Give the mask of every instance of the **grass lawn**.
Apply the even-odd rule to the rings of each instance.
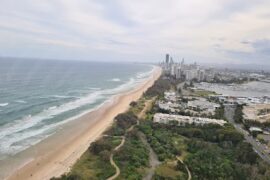
[[[177,170],[177,162],[176,160],[174,161],[167,161],[163,163],[159,166],[157,168],[155,172],[154,179],[185,179],[186,176],[185,172],[180,172],[182,171]]]
[[[187,138],[183,136],[179,135],[176,136],[172,138],[172,139],[174,147],[176,147],[176,149],[178,149],[181,153],[181,155],[179,157],[183,160],[188,154],[187,149],[186,151],[187,146],[186,148],[186,142],[184,141],[188,139]]]
[[[202,90],[197,90],[191,94],[195,95],[193,96],[203,97],[207,97],[211,95],[216,95],[218,94],[212,91]]]

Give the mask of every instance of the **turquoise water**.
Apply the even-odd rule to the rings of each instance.
[[[111,98],[114,95],[133,88],[139,83],[149,77],[154,66],[130,63],[111,63],[89,62],[64,61],[17,59],[2,59],[0,61],[0,160],[13,155],[33,145],[54,133],[60,125],[70,120],[75,116],[95,108]]]

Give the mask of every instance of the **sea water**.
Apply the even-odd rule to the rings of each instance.
[[[16,154],[39,142],[45,138],[55,133],[58,127],[70,120],[74,117],[97,107],[115,95],[133,88],[150,76],[153,70],[153,66],[140,64],[130,63],[94,62],[68,61],[25,59],[0,58],[0,160]]]

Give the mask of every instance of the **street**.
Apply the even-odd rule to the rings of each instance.
[[[264,145],[259,142],[256,141],[247,131],[243,129],[242,125],[240,124],[235,123],[233,117],[234,117],[234,113],[235,109],[234,105],[229,105],[225,104],[225,116],[230,123],[233,124],[233,125],[237,130],[243,134],[246,141],[252,145],[255,152],[264,160],[268,163],[270,164],[270,156],[265,150],[265,149]]]

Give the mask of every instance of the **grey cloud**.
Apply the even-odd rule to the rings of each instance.
[[[266,39],[261,39],[263,40],[258,40],[252,43],[253,48],[254,48],[257,53],[262,53],[260,54],[265,55],[269,57],[270,57],[270,40]]]
[[[240,42],[243,44],[250,44],[252,42],[248,41],[244,41],[246,40]]]

